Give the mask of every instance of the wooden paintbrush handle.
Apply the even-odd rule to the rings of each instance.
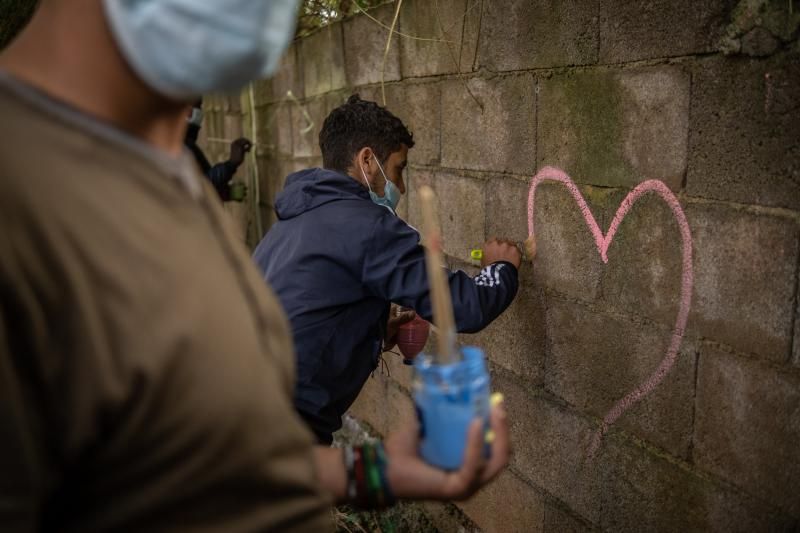
[[[440,228],[438,222],[436,203],[436,197],[432,189],[427,186],[422,186],[419,192],[422,211],[423,233],[425,240],[426,262],[433,312],[433,320],[438,329],[437,341],[438,351],[437,363],[444,364],[451,362],[455,354],[455,331],[451,296],[443,267],[442,241]]]

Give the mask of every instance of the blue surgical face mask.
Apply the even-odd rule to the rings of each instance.
[[[206,93],[237,90],[250,81],[270,76],[276,68],[280,57],[294,33],[299,0],[103,0],[110,29],[121,52],[131,67],[142,80],[155,91],[179,101],[188,101]]]
[[[388,179],[380,163],[373,153],[373,157],[378,165],[379,169],[385,180],[384,193],[384,197],[379,197],[371,188],[371,187],[362,166],[361,171],[369,190],[369,195],[374,203],[385,207],[394,213],[400,200],[401,194],[395,184]]]

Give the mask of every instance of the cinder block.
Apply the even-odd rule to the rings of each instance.
[[[318,129],[321,129],[322,123],[329,113],[335,108],[343,105],[352,94],[356,92],[347,87],[345,87],[330,92],[325,95],[325,111],[319,124]]]
[[[292,134],[293,124],[290,106],[286,104],[276,104],[263,107],[257,107],[255,111],[257,142],[256,149],[258,153],[272,158],[285,157],[291,157],[293,153],[292,140]]]
[[[441,92],[439,84],[394,84],[385,86],[386,100],[386,108],[402,120],[412,134],[415,145],[408,153],[409,163],[427,165],[439,163],[441,147]],[[376,96],[376,101],[381,102],[379,89]]]
[[[765,501],[773,502],[796,518],[800,518],[800,495],[797,491],[800,480],[800,380],[797,375],[768,366],[763,363],[704,346],[700,356],[694,453],[695,462],[700,467],[734,483],[745,491]]]
[[[504,393],[514,452],[510,462],[511,468],[522,477],[561,500],[574,511],[592,521],[598,521],[600,512],[596,463],[584,461],[594,428],[585,419],[550,401],[522,382],[499,370],[492,375],[493,388]]]
[[[342,31],[342,23],[334,23],[323,27],[318,31],[298,42],[298,54],[302,59],[301,63],[303,74],[304,96],[308,97],[317,95],[342,88],[346,85]]]
[[[404,196],[400,203],[407,203],[407,222],[422,232],[422,219],[421,210],[418,193],[419,189],[424,185],[435,188],[435,176],[433,172],[429,170],[411,166],[406,169],[407,192]]]
[[[699,60],[693,71],[687,192],[692,196],[800,210],[800,118],[796,105],[800,98],[800,53],[775,55],[767,59],[716,57]]]
[[[746,495],[691,471],[688,465],[657,456],[638,446],[615,439],[609,439],[598,461],[598,469],[601,473],[603,489],[600,496],[603,510],[599,526],[605,531],[783,531],[791,529],[791,518],[755,501]]]
[[[574,304],[550,298],[547,303],[547,337],[550,349],[545,364],[545,388],[577,408],[602,419],[616,404],[650,377],[664,358],[671,339],[671,329],[639,325]],[[629,408],[612,426],[626,430],[678,457],[688,457],[692,434],[693,400],[694,393],[696,348],[685,339],[676,362],[661,383],[640,401]]]
[[[600,0],[600,12],[599,62],[604,63],[617,63],[648,59],[698,54],[713,51],[713,45],[722,34],[730,11],[735,2],[729,0],[696,2],[689,0],[674,1],[670,0],[659,0],[642,3],[633,3],[622,0]]]
[[[222,105],[220,99],[220,95],[217,93],[211,93],[213,94],[204,95],[203,100],[204,118],[207,118],[208,113],[220,110]]]
[[[569,72],[540,80],[539,91],[538,161],[540,166],[551,165],[564,169],[575,182],[607,186],[621,186],[631,188],[645,179],[660,179],[673,190],[680,189],[686,168],[689,119],[689,76],[678,65],[615,71],[601,71]]]
[[[534,79],[531,75],[525,74],[487,80],[482,78],[460,79],[450,80],[442,84],[442,166],[452,168],[510,172],[518,174],[532,174],[535,168],[536,138],[535,134],[536,114]]]
[[[224,129],[221,114],[214,111],[207,111],[204,104],[204,111],[203,124],[198,136],[198,143],[202,148],[208,157],[208,151],[211,149],[212,139],[221,139],[224,135]]]
[[[394,431],[412,431],[412,425],[416,419],[416,415],[410,395],[399,387],[393,380],[379,369],[376,369],[372,376],[368,378],[358,397],[347,412],[359,420],[365,421],[377,432],[384,437]]]
[[[350,415],[360,421],[366,423],[381,436],[385,436],[387,431],[387,424],[385,408],[388,397],[388,380],[380,377],[372,377],[367,380],[356,399],[347,412]]]
[[[204,117],[203,125],[198,133],[197,144],[201,149],[208,158],[208,152],[210,145],[208,138],[212,133],[212,128],[210,118],[209,116]]]
[[[381,81],[388,82],[400,79],[400,63],[399,58],[400,38],[397,34],[393,35],[390,48],[384,65],[384,53],[389,35],[389,30],[384,28],[363,14],[359,14],[343,22],[343,32],[347,80],[351,86],[356,86],[377,83]],[[369,15],[381,22],[389,28],[391,25],[395,9],[395,5],[385,5],[369,10]]]
[[[376,85],[372,86],[363,86],[352,89],[351,94],[358,94],[361,99],[375,102],[381,105],[383,105],[380,85]],[[387,90],[397,84],[397,82],[384,84],[385,89]],[[391,108],[390,111],[395,112]],[[346,96],[343,102],[346,101]]]
[[[320,96],[291,104],[291,122],[294,156],[296,158],[314,158],[322,160],[322,152],[319,145],[319,133],[322,129],[322,125],[330,113],[334,109],[345,103],[347,97],[343,96],[343,92],[335,91]]]
[[[274,205],[276,195],[282,184],[278,177],[280,170],[280,165],[279,161],[269,157],[261,155],[256,155],[256,163],[258,167],[259,189],[260,203],[266,208],[271,209]]]
[[[304,93],[302,81],[301,61],[301,57],[298,53],[299,46],[296,40],[287,50],[281,58],[278,69],[271,79],[269,95],[269,101],[284,101],[288,98],[287,94],[290,90],[296,98],[301,98]]]
[[[216,120],[215,116],[215,120],[211,121],[210,125],[205,133],[205,142],[201,147],[208,161],[213,165],[229,158],[230,144],[230,140],[225,138],[221,120]],[[220,119],[223,117],[218,115]],[[205,129],[204,127],[201,132]]]
[[[226,115],[230,110],[230,103],[229,94],[225,92],[221,92],[216,94],[217,110],[222,112]]]
[[[492,178],[487,183],[485,188],[486,194],[486,234],[487,238],[499,237],[516,241],[523,241],[528,237],[527,216],[527,201],[529,186],[528,182],[510,178]]]
[[[545,508],[541,494],[510,471],[506,470],[467,501],[457,504],[473,522],[483,530],[489,532],[518,533],[536,533],[542,531]]]
[[[544,533],[585,533],[595,530],[596,528],[573,516],[564,510],[549,504],[545,506],[544,524],[543,529]]]
[[[232,232],[236,239],[244,245],[249,247],[253,242],[255,236],[252,231],[252,213],[244,204],[237,202],[224,202],[223,209],[226,213],[226,217],[231,226]]]
[[[307,168],[307,165],[295,160],[280,160],[279,172],[274,177],[273,186],[278,193],[284,190],[285,182],[289,175],[301,169]]]
[[[438,202],[438,212],[442,232],[444,251],[447,255],[469,262],[470,251],[483,243],[485,236],[484,224],[485,220],[484,211],[484,182],[480,180],[461,177],[451,174],[436,174],[435,189]]]
[[[479,333],[471,335],[467,334],[461,335],[459,340],[465,344],[481,347],[490,361],[509,370],[534,385],[541,386],[544,381],[544,362],[546,346],[545,327],[545,301],[542,291],[534,285],[532,273],[529,267],[523,266],[520,275],[520,288],[514,301],[495,321]]]
[[[404,37],[400,40],[402,72],[404,78],[428,76],[471,71],[474,63],[481,15],[479,3],[465,0],[409,0],[404,3],[400,13],[399,22],[400,31],[415,38]]]
[[[283,190],[286,178],[290,174],[307,166],[301,162],[283,159],[277,159],[261,156],[257,156],[257,161],[259,172],[260,198],[259,203],[262,208],[262,223],[265,230],[277,221],[277,217],[274,212],[274,208],[277,196]]]
[[[225,95],[226,99],[226,110],[231,114],[239,115],[242,111],[242,98],[243,96],[242,91],[233,91]]]
[[[795,221],[713,204],[702,203],[686,205],[686,212],[693,235],[694,245],[694,294],[688,327],[704,337],[724,343],[740,351],[755,353],[765,359],[785,363],[790,358],[795,305],[796,266],[798,262],[798,227]]]
[[[327,95],[304,101],[291,106],[291,113],[294,157],[321,157],[321,152],[319,144],[319,133],[325,119],[334,105],[333,99]]]
[[[600,279],[605,267],[598,253],[592,236],[577,205],[569,192],[562,184],[548,181],[538,186],[535,197],[535,229],[537,246],[537,254],[533,267],[535,275],[534,284],[585,301],[593,301],[599,296]],[[582,193],[600,225],[604,228],[602,216],[603,207],[609,194],[607,190],[588,187],[579,187]]]
[[[601,287],[602,301],[611,308],[628,315],[635,315],[655,320],[671,328],[675,325],[680,306],[682,277],[682,238],[680,229],[672,211],[658,194],[652,192],[644,195],[635,203],[621,223],[607,253],[609,261],[602,268]],[[609,195],[604,206],[604,221],[612,220],[628,191],[620,190]],[[602,229],[607,233],[609,221]]]
[[[409,393],[412,391],[413,373],[414,373],[413,366],[404,364],[402,355],[398,355],[393,353],[384,353],[383,357],[387,367],[386,372],[389,378],[393,380],[399,387]],[[396,346],[393,351],[400,353],[399,349]]]
[[[254,103],[256,107],[266,105],[273,101],[272,79],[263,79],[261,80],[256,80],[252,82],[254,97]]]
[[[282,169],[284,178],[290,174],[305,169],[319,167],[321,166],[321,159],[314,157],[304,158],[282,160],[283,167]]]
[[[243,136],[243,130],[242,117],[237,114],[226,113],[224,116],[224,137],[227,139],[234,140]]]
[[[209,142],[210,139],[220,139],[224,137],[224,116],[222,112],[211,109],[207,109],[204,103],[204,110],[203,125],[200,131],[199,141]]]
[[[383,380],[387,383],[386,388],[388,394],[385,404],[381,407],[385,410],[386,424],[386,434],[401,431],[405,432],[412,431],[416,428],[416,424],[417,416],[411,396],[408,392],[398,387],[395,381],[387,377]]]
[[[570,0],[566,1],[544,0],[514,0],[503,2],[484,2],[479,49],[479,65],[495,71],[519,70],[577,65],[593,64],[597,62],[598,37],[598,0]]]

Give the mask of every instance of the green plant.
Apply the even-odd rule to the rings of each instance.
[[[0,49],[4,48],[28,22],[39,0],[0,0]]]
[[[301,3],[296,32],[296,37],[301,37],[310,33],[321,27],[363,10],[371,8],[386,2],[386,0],[305,0]]]

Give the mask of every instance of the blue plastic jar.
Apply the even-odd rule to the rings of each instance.
[[[431,356],[421,354],[414,361],[415,375],[413,389],[414,399],[420,424],[420,454],[430,464],[448,470],[456,470],[462,466],[467,440],[469,425],[476,418],[484,419],[484,427],[488,428],[490,382],[483,351],[479,348],[470,346],[461,348],[462,359],[457,362],[443,365],[435,364]]]

